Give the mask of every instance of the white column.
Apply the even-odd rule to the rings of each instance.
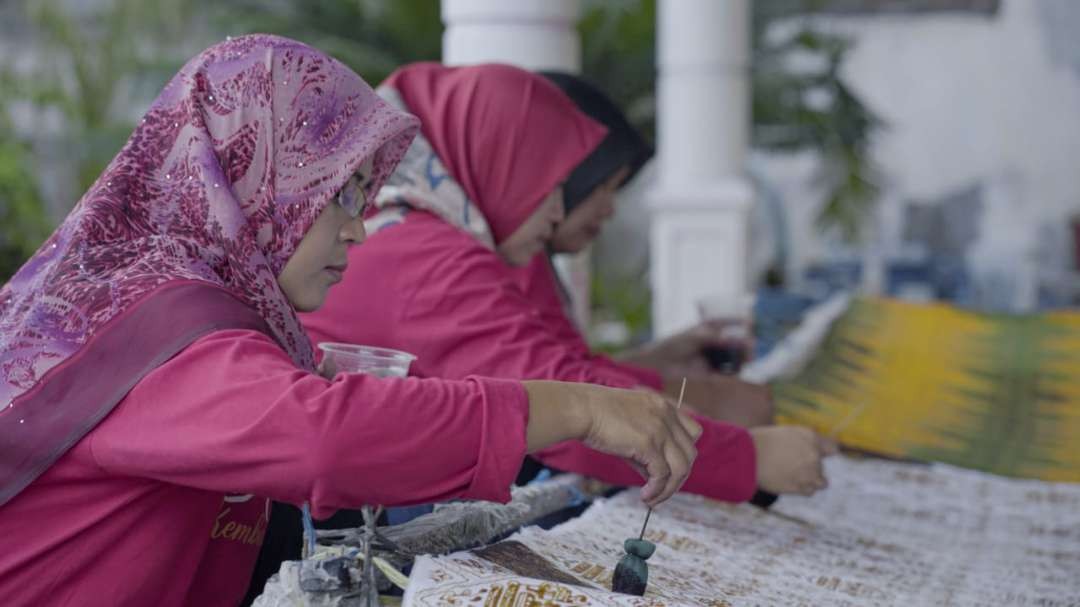
[[[745,173],[750,123],[749,92],[750,12],[749,0],[659,0],[657,32],[658,60],[658,110],[657,123],[659,180],[649,196],[653,215],[650,235],[654,330],[657,336],[666,336],[697,321],[696,301],[706,295],[747,291],[747,241],[749,208],[754,194]]]
[[[441,7],[445,29],[443,37],[443,63],[450,65],[460,65],[489,62],[509,63],[531,70],[554,69],[579,73],[581,66],[581,45],[576,25],[580,15],[580,0],[443,0]]]
[[[489,62],[509,63],[530,70],[557,70],[579,74],[581,67],[581,42],[576,26],[580,16],[580,0],[442,0],[442,16],[445,27],[443,39],[443,62],[448,65],[462,65]],[[583,328],[588,326],[589,308],[590,257],[588,251],[574,256],[561,255],[556,258],[556,266],[570,290],[576,319]]]

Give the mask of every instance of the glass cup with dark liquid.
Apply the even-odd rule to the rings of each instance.
[[[739,373],[743,365],[751,358],[753,341],[752,334],[752,315],[754,303],[754,295],[733,293],[709,296],[698,301],[699,314],[704,325],[714,330],[716,337],[715,342],[703,348],[702,352],[712,369],[719,373],[734,375]]]
[[[748,358],[748,348],[745,341],[732,341],[708,346],[703,349],[703,353],[711,369],[720,373],[733,375],[738,374],[742,366]]]
[[[738,375],[743,364],[751,359],[754,344],[753,335],[753,310],[756,301],[754,295],[745,293],[731,293],[719,294],[703,298],[698,301],[699,314],[704,326],[714,329],[716,338],[713,344],[706,346],[702,352],[713,371],[730,375]],[[777,495],[758,489],[748,502],[760,508],[767,509],[778,500]]]

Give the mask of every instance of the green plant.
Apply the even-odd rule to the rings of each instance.
[[[816,221],[821,231],[835,231],[848,241],[858,241],[860,228],[877,198],[876,174],[869,153],[871,138],[884,125],[845,83],[839,71],[852,47],[850,40],[824,32],[804,20],[781,37],[765,35],[772,23],[814,12],[821,3],[815,0],[755,0],[752,5],[752,144],[755,148],[779,152],[817,151],[821,162],[816,182],[825,197]],[[655,42],[656,0],[588,1],[580,26],[583,44],[583,72],[622,104],[632,122],[651,138],[655,130]],[[595,273],[591,300],[598,315],[625,319],[635,337],[648,333],[649,299],[642,272],[624,276]],[[792,69],[790,59],[796,55],[803,59],[801,70]],[[636,283],[637,289],[625,288]]]
[[[0,124],[0,284],[5,283],[33,252],[48,233],[50,224],[46,216],[42,199],[35,180],[28,147],[15,139],[8,125]]]
[[[13,275],[46,235],[49,227],[45,206],[35,179],[30,147],[16,137],[6,103],[13,91],[13,76],[0,65],[0,284],[4,283]]]
[[[651,293],[647,282],[642,274],[634,275],[622,275],[593,273],[590,280],[590,304],[595,311],[594,320],[617,320],[625,325],[629,336],[629,344],[636,344],[647,341],[651,327]],[[608,347],[602,344],[592,344],[600,350],[614,352],[621,347]]]
[[[804,26],[780,41],[760,46],[755,53],[753,109],[754,114],[753,135],[754,145],[762,149],[781,151],[817,150],[822,160],[817,183],[825,193],[825,202],[817,218],[818,227],[823,230],[836,229],[848,241],[858,240],[861,224],[871,209],[879,193],[869,148],[873,134],[884,125],[846,84],[838,72],[853,44],[847,39]],[[784,64],[793,53],[811,59],[805,62],[818,67],[798,72],[784,69]],[[763,38],[764,24],[759,24],[757,39]]]
[[[50,177],[71,182],[56,189],[79,194],[87,188],[121,147],[133,128],[132,99],[151,98],[182,63],[185,52],[178,49],[193,38],[191,0],[114,0],[101,4],[96,10],[76,12],[72,5],[55,0],[34,0],[21,3],[14,15],[29,30],[22,56],[31,58],[32,69],[16,69],[14,61],[20,53],[0,59],[0,232],[0,280],[6,280],[36,248],[51,229],[51,221],[39,189],[32,150],[44,141],[66,151],[66,166]],[[53,109],[63,118],[57,135],[38,129],[15,129],[10,120],[14,106],[34,120]],[[59,212],[74,203],[74,198],[52,206]]]
[[[817,219],[821,230],[836,229],[848,240],[857,240],[861,223],[879,194],[869,153],[869,142],[882,123],[846,84],[839,72],[852,45],[848,39],[821,31],[805,21],[783,38],[765,35],[771,23],[813,12],[821,3],[815,0],[758,0],[752,3],[752,71],[753,145],[760,149],[785,152],[813,150],[821,154],[822,164],[818,179],[826,200]],[[580,26],[583,42],[583,73],[624,103],[624,109],[635,124],[651,136],[655,126],[655,0],[625,0],[621,2],[588,1]],[[807,59],[799,63],[816,67],[794,71],[788,64],[795,54]]]
[[[216,23],[233,34],[260,32],[282,35],[300,40],[330,54],[350,67],[373,85],[381,81],[400,65],[417,61],[436,61],[440,59],[442,26],[439,0],[291,0],[269,3],[264,0],[237,0],[221,3],[204,0]]]
[[[185,55],[180,49],[192,36],[194,18],[190,0],[114,0],[104,3],[94,12],[78,14],[59,0],[35,0],[23,4],[25,16],[34,34],[31,46],[39,57],[32,73],[20,73],[9,69],[10,101],[29,101],[39,110],[57,109],[64,118],[62,145],[70,153],[71,171],[78,193],[86,189],[120,148],[133,128],[131,99],[150,98],[181,65]]]

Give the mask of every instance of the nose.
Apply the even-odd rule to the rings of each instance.
[[[358,217],[349,220],[343,225],[338,238],[343,242],[354,244],[360,244],[366,239],[366,231],[364,227],[364,222],[362,217]]]

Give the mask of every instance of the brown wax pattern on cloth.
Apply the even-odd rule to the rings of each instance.
[[[510,540],[499,542],[482,548],[471,550],[473,554],[522,576],[565,584],[583,587],[593,587],[579,579],[559,569],[549,561],[519,541]]]

